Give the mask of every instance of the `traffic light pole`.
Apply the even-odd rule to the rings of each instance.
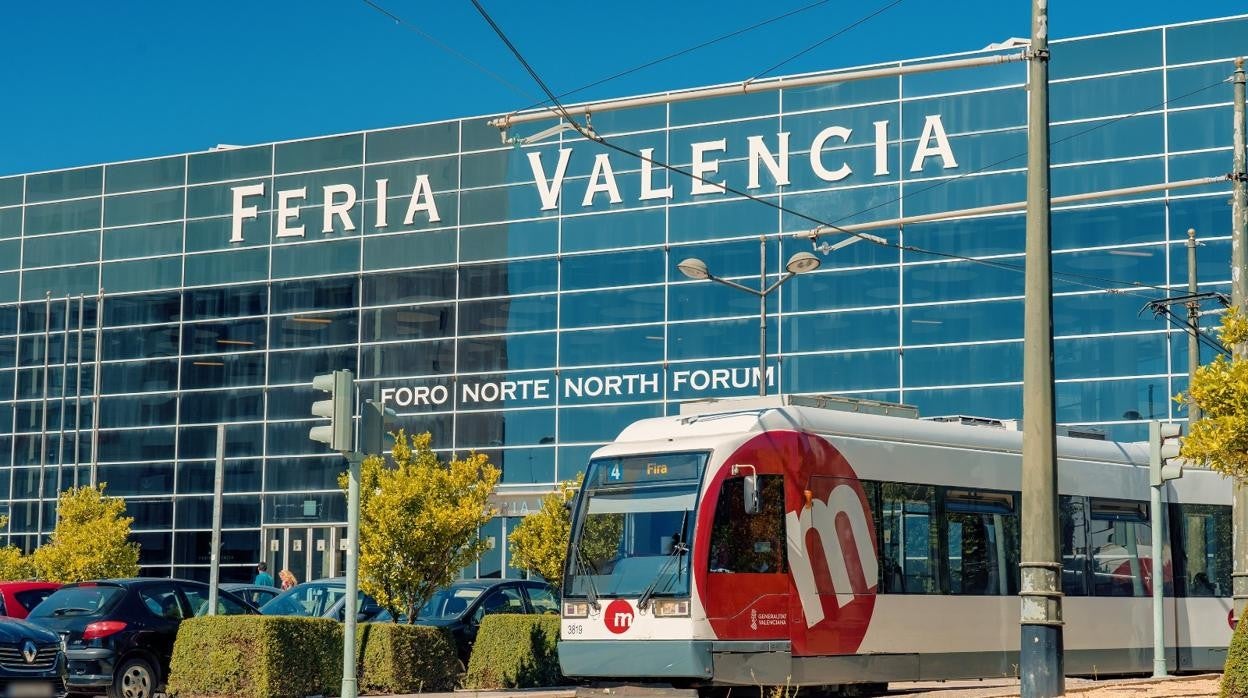
[[[1152,587],[1153,641],[1153,677],[1164,677],[1168,674],[1165,653],[1164,602],[1164,576],[1162,514],[1162,490],[1166,481],[1181,477],[1183,469],[1181,461],[1175,461],[1181,449],[1179,438],[1181,434],[1181,424],[1151,420],[1149,424],[1149,479],[1150,489],[1151,569],[1149,575]]]
[[[1161,521],[1162,485],[1151,485],[1150,490],[1151,565],[1153,634],[1153,677],[1167,677],[1167,665],[1165,655],[1164,607],[1164,580],[1162,554],[1163,541]]]
[[[363,456],[358,451],[345,454],[349,463],[348,506],[348,544],[346,552],[346,594],[344,612],[343,658],[343,676],[340,694],[342,698],[358,698],[358,686],[356,672],[356,645],[358,610],[358,564],[360,492],[361,467]]]

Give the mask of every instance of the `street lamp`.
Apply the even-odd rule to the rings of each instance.
[[[816,270],[821,264],[821,259],[808,252],[798,252],[791,256],[786,264],[786,272],[769,287],[766,282],[766,237],[760,237],[760,264],[759,289],[754,289],[732,281],[713,275],[705,262],[697,258],[687,258],[677,265],[678,270],[687,277],[696,280],[710,280],[757,296],[760,302],[759,319],[759,396],[766,396],[766,297],[795,275]]]

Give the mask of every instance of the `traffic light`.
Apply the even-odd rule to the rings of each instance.
[[[1182,463],[1177,460],[1181,446],[1181,424],[1170,422],[1163,423],[1155,420],[1149,423],[1150,469],[1150,484],[1155,487],[1161,486],[1165,481],[1181,477],[1183,468]]]
[[[360,452],[365,455],[379,455],[385,452],[389,434],[397,424],[397,415],[393,409],[387,408],[382,404],[369,400],[364,405],[362,410],[359,436]]]
[[[316,376],[312,382],[313,388],[330,393],[330,399],[315,402],[312,406],[312,415],[329,418],[331,424],[313,427],[309,433],[310,439],[327,444],[334,451],[347,452],[352,451],[353,439],[353,413],[352,409],[354,381],[352,372],[348,370],[342,370]]]

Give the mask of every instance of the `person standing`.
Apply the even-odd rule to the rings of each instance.
[[[281,581],[281,589],[284,591],[293,587],[297,584],[297,580],[293,574],[288,570],[284,569],[279,572],[279,577]]]
[[[276,586],[274,579],[267,571],[267,563],[262,561],[257,564],[257,573],[253,582],[254,585],[259,586],[267,586],[272,587]]]

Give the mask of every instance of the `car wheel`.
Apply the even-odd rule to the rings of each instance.
[[[109,698],[153,698],[156,687],[156,674],[152,667],[146,660],[139,658],[132,658],[125,661],[114,675],[114,679],[108,693]]]

